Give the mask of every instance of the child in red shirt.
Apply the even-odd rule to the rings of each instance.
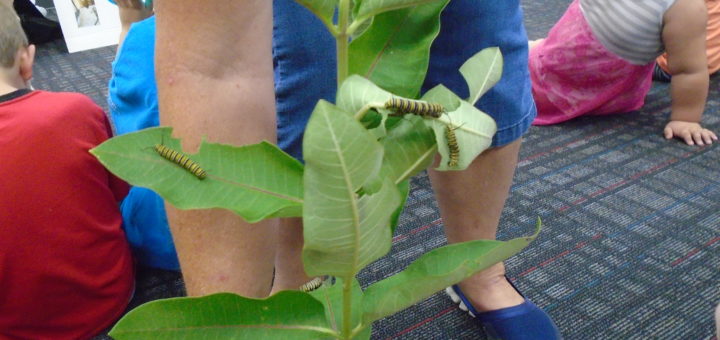
[[[0,339],[88,339],[102,332],[123,314],[132,295],[134,280],[131,254],[122,229],[118,203],[127,193],[128,185],[111,174],[87,151],[111,137],[110,126],[103,110],[82,94],[33,91],[26,88],[31,75],[35,48],[29,45],[13,9],[0,1],[0,158],[2,162],[0,169]]]

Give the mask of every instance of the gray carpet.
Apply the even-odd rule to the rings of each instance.
[[[509,275],[523,293],[552,315],[566,339],[713,339],[712,310],[720,300],[720,173],[717,169],[720,159],[720,146],[692,147],[677,141],[665,141],[660,133],[671,109],[667,84],[655,83],[641,111],[608,117],[583,118],[551,127],[533,127],[525,137],[515,181],[501,221],[499,236],[503,240],[531,233],[537,216],[543,217],[545,227],[539,238],[527,249],[507,262]],[[358,278],[365,285],[384,278],[400,270],[424,252],[446,243],[438,210],[426,175],[413,178],[411,195],[395,236],[391,254],[369,266]],[[68,55],[60,42],[40,47],[36,64],[34,85],[40,89],[83,92],[102,106],[106,107],[106,87],[115,48],[106,48]],[[419,304],[374,324],[373,339],[484,339],[485,335],[470,317],[456,309],[447,297],[440,293]],[[542,37],[563,12],[570,0],[525,1],[526,23],[531,39]],[[139,289],[142,300],[178,295],[183,292],[178,274],[149,272],[141,275]],[[711,90],[704,119],[705,126],[720,133],[720,76],[711,80]]]

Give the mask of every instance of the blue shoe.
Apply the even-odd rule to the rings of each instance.
[[[554,340],[562,338],[556,326],[548,315],[540,308],[526,298],[524,302],[519,305],[491,311],[483,312],[477,312],[456,284],[451,287],[446,288],[446,292],[454,302],[459,304],[460,309],[467,312],[479,321],[487,334],[491,339],[514,340]]]

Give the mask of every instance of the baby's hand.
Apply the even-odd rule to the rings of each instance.
[[[699,145],[712,144],[713,140],[718,140],[716,134],[709,130],[704,128],[698,123],[679,121],[669,121],[664,130],[664,135],[666,139],[677,138],[683,139],[688,145],[692,145],[696,144]]]

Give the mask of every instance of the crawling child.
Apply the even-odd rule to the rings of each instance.
[[[529,66],[532,80],[533,94],[539,112],[533,125],[547,125],[560,123],[584,115],[603,115],[633,111],[641,108],[652,83],[652,73],[656,58],[665,51],[668,58],[668,67],[673,75],[670,93],[672,100],[670,119],[663,131],[665,138],[680,138],[690,145],[705,145],[717,140],[716,134],[700,125],[708,92],[709,80],[705,46],[707,14],[704,0],[654,0],[632,1],[604,0],[574,0],[558,23],[552,28],[546,39],[531,43]]]

